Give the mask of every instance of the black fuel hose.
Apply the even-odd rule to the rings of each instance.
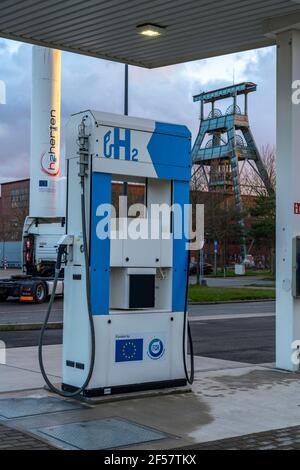
[[[188,251],[187,262],[186,286],[185,293],[184,317],[183,322],[184,322],[183,327],[183,344],[182,342],[183,350],[183,358],[184,370],[187,381],[191,386],[194,380],[194,354],[192,337],[191,332],[190,323],[188,320],[188,299],[189,279],[190,257],[190,251]],[[190,352],[190,375],[188,372],[186,360],[186,330],[187,328],[188,337]]]
[[[95,331],[90,298],[90,284],[89,263],[88,246],[86,228],[85,194],[85,187],[84,176],[81,176],[81,205],[82,225],[83,241],[85,264],[86,295],[91,338],[91,354],[89,370],[86,379],[81,387],[72,392],[64,391],[54,386],[48,377],[44,367],[43,358],[43,342],[44,336],[52,309],[55,297],[58,280],[61,267],[62,256],[65,250],[65,246],[60,246],[58,250],[53,287],[44,322],[41,331],[39,340],[38,353],[39,363],[42,375],[46,383],[51,391],[63,397],[69,398],[78,396],[85,390],[89,383],[93,372],[95,360]]]

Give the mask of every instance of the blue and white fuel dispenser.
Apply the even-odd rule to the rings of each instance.
[[[189,183],[191,174],[191,134],[185,126],[93,111],[85,111],[72,116],[67,127],[66,148],[67,170],[67,236],[62,244],[67,260],[65,266],[63,352],[63,371],[62,388],[65,393],[74,394],[79,391],[86,396],[92,396],[166,387],[181,386],[187,384],[186,351],[187,334],[188,226]],[[113,202],[113,184],[135,184],[141,188],[146,209],[141,220],[128,216],[127,208],[121,217],[121,205],[115,213],[111,206]],[[132,224],[142,223],[144,227],[155,227],[156,236],[128,236]],[[177,207],[179,218],[171,211],[169,217],[154,216],[151,208],[161,204],[165,208]]]

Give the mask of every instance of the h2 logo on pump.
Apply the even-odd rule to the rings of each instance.
[[[138,149],[134,148],[131,148],[131,129],[121,129],[116,126],[113,130],[109,130],[104,134],[103,143],[103,154],[105,158],[111,158],[119,160],[122,159],[128,161],[138,161]],[[123,138],[120,137],[121,130],[123,134]],[[122,152],[124,157],[120,156]]]

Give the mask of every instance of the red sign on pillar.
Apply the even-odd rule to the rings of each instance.
[[[294,214],[299,215],[300,215],[300,202],[294,202]]]

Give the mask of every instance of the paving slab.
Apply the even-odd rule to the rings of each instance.
[[[168,435],[159,431],[119,417],[112,417],[103,419],[95,420],[84,422],[72,423],[44,428],[40,431],[46,438],[50,438],[54,440],[70,446],[75,449],[88,450],[95,450],[114,449],[130,445],[167,439]]]
[[[35,395],[19,397],[11,397],[3,398],[0,394],[0,419],[2,418],[10,419],[36,415],[66,411],[84,408],[85,405],[73,400],[67,400],[57,397],[35,394]]]

